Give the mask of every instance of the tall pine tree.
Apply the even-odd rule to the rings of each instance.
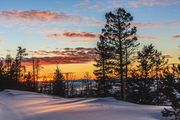
[[[120,94],[121,99],[124,99],[125,97],[125,77],[127,77],[127,67],[130,62],[129,61],[130,56],[132,52],[132,51],[136,50],[133,48],[136,48],[139,44],[137,43],[136,30],[137,32],[136,27],[132,26],[131,23],[133,20],[133,16],[128,12],[126,12],[123,8],[119,8],[112,12],[106,13],[106,24],[104,28],[104,33],[110,41],[111,46],[115,47],[113,52],[114,54],[113,62],[114,60],[115,71],[120,81],[119,80],[121,90],[120,91],[121,96]]]

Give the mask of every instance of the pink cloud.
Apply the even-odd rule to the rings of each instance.
[[[169,27],[173,27],[179,25],[180,25],[180,21],[171,21],[167,22],[135,22],[131,24],[133,25],[140,28],[160,28]]]
[[[85,6],[89,4],[89,0],[82,0],[75,6]]]
[[[2,45],[6,42],[5,41],[4,39],[0,39],[0,45]]]
[[[34,53],[32,54],[35,56],[40,60],[40,64],[43,65],[57,64],[57,62],[58,60],[58,63],[63,64],[79,63],[83,63],[87,62],[94,61],[94,58],[95,59],[97,55],[95,53],[95,48],[87,48],[79,47],[77,48],[65,48],[60,51],[47,51],[43,50],[35,51],[29,51],[30,54]],[[30,58],[26,58],[28,59],[24,60],[24,64],[27,65],[31,65],[32,63],[32,59]]]
[[[27,24],[38,23],[42,23],[47,22],[55,24],[61,24],[78,25],[95,26],[101,26],[103,23],[99,21],[98,21],[94,18],[90,17],[75,15],[73,15],[61,12],[48,11],[36,10],[21,11],[19,10],[8,10],[4,11],[0,11],[0,20],[7,21],[13,23]]]
[[[89,32],[67,32],[62,34],[66,37],[80,37],[91,38],[95,38],[96,36],[97,35]]]
[[[49,38],[57,38],[61,37],[70,38],[88,38],[92,39],[93,38],[97,38],[98,36],[98,34],[97,33],[89,32],[80,31],[68,30],[49,30],[45,31],[45,33],[48,39]]]
[[[123,7],[123,4],[118,0],[112,0],[107,2],[97,1],[93,1],[93,2],[90,0],[82,0],[76,5],[75,6],[75,7],[82,8],[84,9],[82,10],[89,10],[104,11],[109,9],[120,8],[118,7]]]
[[[153,36],[144,36],[140,35],[138,36],[137,36],[139,40],[158,40],[158,38]]]
[[[25,11],[11,10],[7,10],[5,11],[0,11],[0,20],[8,21],[8,22],[25,24],[38,23],[42,23],[47,22],[57,24],[81,25],[90,26],[96,26],[103,27],[105,23],[106,22],[96,20],[95,18],[84,16],[72,15],[61,12],[48,11],[34,10]],[[169,22],[135,22],[131,25],[134,25],[138,27],[146,28],[150,28],[167,27],[171,26],[180,25],[180,21],[171,21]],[[112,1],[113,4],[117,5],[116,2],[118,1]],[[52,36],[49,37],[53,37],[53,34]],[[55,33],[54,36],[56,36]]]
[[[173,35],[172,38],[175,39],[179,39],[180,38],[180,34],[176,34],[178,35]]]
[[[61,34],[53,33],[55,34],[48,34],[47,37],[50,38],[56,38],[61,37]]]
[[[60,13],[49,11],[32,10],[28,11],[9,10],[5,11],[0,11],[0,17],[1,19],[10,20],[18,22],[29,23],[43,22],[47,22],[49,21],[61,23],[65,22],[69,22],[76,23],[80,22],[81,18],[80,16],[70,15],[64,13]]]
[[[87,53],[91,53],[94,54],[95,50],[95,48],[90,48],[79,47],[75,48],[67,48],[51,51],[42,50],[34,51],[29,51],[30,56],[31,55],[33,54],[33,56],[41,57],[54,56],[63,56],[74,55],[78,55],[79,52]]]
[[[93,40],[71,40],[67,42],[71,43],[88,43],[92,41]]]

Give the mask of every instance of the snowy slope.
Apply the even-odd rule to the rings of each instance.
[[[10,90],[7,90],[0,92],[0,120],[160,120],[158,119],[164,120],[161,116],[161,112],[160,112],[163,108],[164,107],[139,105],[126,102],[118,101],[112,98],[99,98],[83,99],[85,98],[68,99],[60,98],[36,93],[20,91]]]

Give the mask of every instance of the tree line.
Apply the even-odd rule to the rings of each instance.
[[[138,43],[136,35],[137,29],[132,23],[133,19],[133,16],[123,8],[119,8],[112,12],[105,13],[106,23],[102,31],[98,41],[96,49],[96,53],[98,57],[95,65],[97,69],[93,72],[96,76],[98,84],[97,90],[98,96],[105,97],[109,96],[113,96],[119,99],[141,104],[151,104],[164,105],[168,100],[171,105],[173,110],[164,109],[162,112],[163,116],[168,117],[174,117],[174,119],[180,119],[180,64],[178,65],[173,64],[172,66],[168,66],[168,61],[162,53],[156,49],[154,45],[151,44],[142,46],[142,50],[138,50],[139,43]]]
[[[82,80],[78,80],[72,79],[73,77],[71,72],[64,73],[63,74],[58,66],[58,65],[54,72],[53,76],[53,80],[47,80],[45,76],[44,77],[40,79],[39,74],[40,70],[42,67],[40,64],[40,60],[37,58],[33,57],[32,60],[32,71],[26,69],[28,68],[22,63],[26,60],[27,53],[25,48],[19,47],[18,46],[17,52],[15,58],[11,57],[12,56],[8,54],[5,58],[1,58],[0,61],[0,91],[6,89],[10,89],[23,90],[30,91],[39,92],[47,94],[51,94],[60,96],[65,97],[86,97],[95,96],[95,92],[94,91],[95,85],[96,85],[94,80],[90,80],[91,77],[88,72],[86,73],[85,74],[83,79]]]
[[[76,81],[68,80],[68,74],[63,74],[58,66],[57,67],[54,73],[53,81],[47,81],[46,83],[42,83],[38,82],[38,74],[40,67],[39,63],[37,59],[32,59],[33,67],[33,71],[26,73],[26,67],[22,63],[24,58],[27,56],[26,49],[18,46],[16,58],[13,58],[8,54],[5,59],[0,59],[0,90],[7,89],[16,89],[33,91],[42,92],[47,88],[47,93],[64,97],[108,97],[110,96],[115,98],[140,104],[147,104],[166,105],[166,103],[171,105],[172,109],[167,109],[165,108],[162,112],[163,116],[168,117],[174,117],[174,119],[180,119],[180,64],[175,65],[175,64],[169,66],[168,61],[165,57],[153,44],[145,45],[139,50],[140,43],[138,41],[137,34],[137,28],[132,24],[133,20],[133,16],[123,8],[119,8],[114,11],[106,13],[105,17],[106,19],[106,23],[102,30],[97,43],[96,50],[97,57],[94,65],[96,68],[94,71],[94,75],[96,76],[96,80],[90,80],[90,77],[88,73],[85,75],[85,79],[80,81]]]

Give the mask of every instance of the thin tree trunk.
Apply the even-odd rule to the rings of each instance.
[[[103,85],[103,94],[102,94],[104,98],[106,96],[106,92],[105,88],[106,90],[105,83],[105,78],[106,80],[105,75],[105,64],[103,59],[103,79],[101,83],[101,85]],[[102,83],[103,81],[103,84]]]
[[[123,72],[123,67],[122,60],[123,62],[122,53],[122,42],[120,32],[118,33],[119,45],[119,52],[118,50],[120,57],[119,55],[120,59],[120,69],[119,74],[120,72],[121,86],[121,99],[124,99],[124,85]],[[118,20],[118,26],[120,31],[120,29],[120,20]]]
[[[126,89],[126,84],[128,77],[128,49],[126,45],[126,72],[125,76],[126,78],[124,82],[124,89]],[[124,99],[126,99],[126,90],[124,90]]]
[[[34,87],[36,87],[36,83],[35,74],[35,62],[34,58],[32,59],[33,65],[33,79]]]

